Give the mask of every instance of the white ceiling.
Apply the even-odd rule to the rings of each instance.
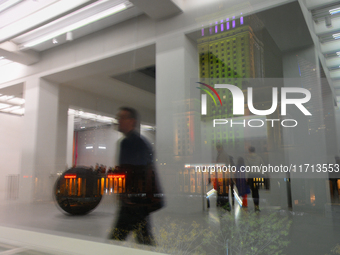
[[[121,102],[133,102],[135,106],[139,106],[152,111],[155,111],[155,94],[120,81],[113,78],[112,77],[118,74],[133,72],[136,70],[155,65],[155,44],[137,49],[132,52],[128,52],[109,58],[50,75],[44,77],[44,78],[56,83],[86,91],[99,96],[112,100],[117,100]],[[131,62],[132,58],[134,60],[133,65]]]
[[[11,95],[19,98],[23,98],[23,94],[24,84],[22,83],[20,83],[18,84],[3,88],[0,89],[0,94],[7,95]]]
[[[87,5],[95,3],[101,0],[53,0],[25,0],[0,13],[0,42],[6,41],[0,47],[0,56],[4,56],[11,60],[29,65],[38,61],[40,52],[67,42],[65,33],[55,39],[59,42],[55,44],[50,40],[33,47],[28,51],[22,51],[19,46],[29,39],[49,29],[42,27],[50,22],[58,20]],[[155,64],[155,52],[154,45],[136,51],[139,56],[132,69],[130,53],[122,54],[111,59],[105,59],[98,62],[82,66],[46,77],[56,82],[114,99],[118,98],[122,100],[126,99],[129,90],[129,100],[131,100],[131,94],[138,103],[142,95],[149,100],[144,100],[145,108],[154,109],[154,94],[150,93],[114,79],[112,77],[119,74],[131,72]],[[340,59],[336,52],[340,51],[340,40],[335,40],[331,35],[335,33],[340,33],[340,15],[328,15],[330,9],[339,8],[339,1],[331,0],[300,0],[295,2],[307,6],[308,12],[303,18],[310,19],[314,22],[308,29],[318,39],[314,42],[320,52],[320,57],[328,79],[336,94],[340,97]],[[132,7],[117,14],[110,16],[78,29],[72,32],[73,40],[144,13],[155,19],[162,19],[182,12],[171,0],[130,0]],[[268,15],[263,13],[263,18],[266,27],[271,34],[276,34],[274,39],[281,50],[288,50],[305,43],[310,43],[310,36],[307,29],[291,29],[296,24],[304,24],[301,14],[295,15],[296,10],[283,12],[285,5],[268,11]],[[14,36],[4,36],[3,30],[11,24],[33,15],[38,12],[63,1],[67,3],[60,12],[41,20],[37,23],[32,23],[29,30],[34,30],[28,34],[26,30]],[[94,13],[113,5],[125,2],[124,0],[102,0],[104,5],[95,7],[88,12]],[[326,15],[330,18],[332,25],[327,27],[325,20]],[[73,18],[69,20],[65,18],[60,24],[70,23]],[[9,0],[0,0],[1,4]],[[52,23],[50,30],[54,27]]]
[[[41,27],[32,31],[16,37],[11,40],[13,42],[18,45],[22,45],[26,42],[31,40],[39,36],[47,33],[52,30],[53,31],[60,29],[85,18],[95,13],[105,10],[118,4],[124,1],[120,0],[113,0],[105,2],[100,6],[89,10],[74,17],[66,18],[60,21],[50,25]],[[75,40],[84,36],[103,29],[110,26],[114,25],[129,19],[137,16],[144,13],[134,6],[131,6],[130,8],[123,11],[97,21],[79,28],[72,31],[72,40]],[[53,40],[49,40],[45,42],[39,44],[30,48],[39,52],[46,50],[53,47],[61,45],[68,42],[66,34],[65,33],[55,37],[57,43],[53,43]]]
[[[60,45],[119,23],[145,13],[154,19],[160,19],[172,16],[181,12],[180,8],[170,0],[150,0],[146,1],[130,0],[44,0],[18,0],[18,3],[5,10],[0,12],[0,56],[4,56],[6,59],[26,65],[31,65],[39,61],[39,53],[43,51]],[[40,39],[44,36],[46,41],[41,42],[36,45],[28,46],[33,40]],[[108,11],[122,5],[126,8],[114,14]],[[0,7],[5,4],[14,0],[0,0]],[[91,23],[86,23],[78,26],[77,24],[90,19]],[[64,31],[59,36],[58,31]],[[101,14],[101,18],[97,17]]]

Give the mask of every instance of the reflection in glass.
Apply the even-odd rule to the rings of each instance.
[[[55,195],[56,201],[60,208],[69,214],[78,215],[86,214],[95,209],[101,200],[104,189],[104,180],[103,176],[94,172],[91,168],[81,167],[76,167],[68,170],[63,173],[59,178],[56,183],[55,188]]]

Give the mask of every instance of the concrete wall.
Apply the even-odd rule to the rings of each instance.
[[[86,166],[90,167],[91,166],[95,167],[95,163],[102,164],[107,166],[107,171],[109,167],[114,167],[118,164],[119,144],[118,146],[119,140],[123,138],[123,134],[116,130],[116,126],[109,126],[107,127],[103,126],[96,128],[77,132],[78,140],[78,154],[77,165]],[[152,146],[155,142],[155,133],[150,131],[141,131],[141,134],[149,141]],[[91,146],[89,145],[93,146],[93,149],[86,149],[86,146]]]
[[[6,190],[8,186],[8,175],[17,175],[20,173],[21,161],[22,136],[23,122],[23,117],[19,116],[11,115],[3,113],[0,113],[0,163],[0,201],[5,200],[7,194]]]
[[[77,165],[82,166],[95,167],[96,163],[105,165],[107,168],[117,166],[116,157],[116,142],[120,139],[121,135],[113,126],[110,127],[103,127],[90,130],[82,131],[77,132],[78,140],[78,154]],[[86,147],[92,145],[94,149],[86,149]],[[103,148],[101,150],[99,146]]]

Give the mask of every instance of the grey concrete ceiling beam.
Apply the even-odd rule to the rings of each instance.
[[[24,65],[30,65],[34,64],[38,62],[40,58],[38,53],[37,52],[33,50],[19,51],[17,46],[13,43],[9,42],[4,42],[6,43],[0,44],[0,56],[1,56],[11,61],[23,64]]]
[[[150,17],[155,20],[164,19],[180,14],[182,11],[180,7],[175,3],[171,0],[146,0],[148,1],[142,0],[130,0],[131,4],[132,3],[145,13]]]

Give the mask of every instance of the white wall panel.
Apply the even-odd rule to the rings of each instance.
[[[4,200],[6,196],[7,180],[7,176],[12,175],[16,175],[20,173],[21,161],[22,134],[23,122],[23,118],[19,116],[12,115],[0,113],[0,170],[0,201]]]

